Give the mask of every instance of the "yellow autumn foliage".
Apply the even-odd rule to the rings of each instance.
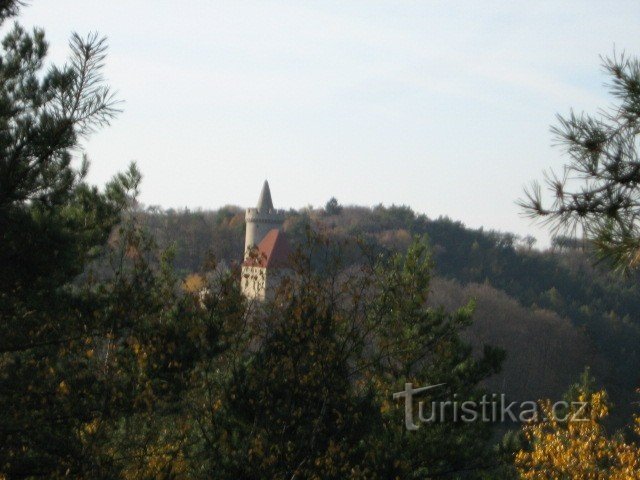
[[[571,405],[567,421],[556,420],[550,400],[542,403],[543,420],[524,426],[524,435],[531,448],[521,450],[516,454],[515,463],[521,478],[525,480],[546,480],[550,479],[585,480],[640,480],[640,446],[626,442],[619,436],[607,436],[601,422],[609,414],[604,390],[590,394],[582,392],[579,397],[579,402],[586,402],[586,409],[582,412],[579,405]],[[635,418],[635,429],[640,432],[640,421]]]
[[[132,457],[142,459],[139,463],[135,462],[126,467],[122,474],[123,478],[127,480],[154,479],[173,479],[186,478],[186,462],[183,454],[177,445],[165,443],[160,443],[153,445],[148,445],[143,450],[135,452]]]
[[[63,379],[59,384],[57,390],[60,395],[68,395],[70,390],[68,385]]]
[[[195,274],[189,274],[185,279],[183,283],[183,289],[190,293],[198,293],[205,287],[205,282],[201,275]]]

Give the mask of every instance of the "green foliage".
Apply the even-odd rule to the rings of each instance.
[[[334,197],[333,197],[326,203],[325,208],[325,213],[328,215],[338,215],[340,214],[342,210],[342,206],[338,203],[338,200]]]
[[[221,355],[233,367],[228,375],[217,374],[219,394],[201,409],[202,438],[215,453],[208,461],[208,475],[217,478],[421,478],[434,474],[478,476],[492,463],[488,425],[457,424],[451,421],[429,426],[408,435],[404,425],[403,406],[392,400],[392,394],[409,381],[421,384],[432,382],[447,383],[444,395],[456,393],[461,398],[476,398],[480,393],[477,383],[498,370],[504,353],[487,347],[479,358],[472,357],[470,348],[460,340],[459,332],[471,323],[472,304],[451,314],[426,306],[432,265],[426,244],[416,242],[406,255],[371,257],[364,253],[358,270],[346,273],[342,252],[346,246],[320,239],[305,243],[308,247],[298,253],[293,271],[273,300],[252,310],[247,327],[251,341],[240,352],[234,347]],[[334,259],[320,271],[311,267],[311,258]]]
[[[526,198],[520,201],[521,206],[534,218],[538,218],[552,225],[556,229],[574,233],[578,225],[595,246],[600,257],[611,261],[616,268],[627,272],[637,266],[640,260],[640,226],[637,220],[639,211],[638,194],[640,187],[640,165],[637,150],[637,140],[640,118],[640,60],[616,54],[611,58],[603,59],[603,66],[610,78],[610,91],[617,103],[596,116],[571,112],[567,117],[559,117],[559,125],[552,130],[570,160],[562,175],[546,174],[546,184],[554,200],[550,207],[544,206],[541,186],[536,182],[526,192]]]
[[[3,39],[0,67],[0,230],[2,237],[0,252],[0,389],[3,393],[0,397],[0,472],[11,477],[47,475],[53,477],[81,464],[82,446],[76,441],[78,424],[87,420],[94,408],[98,409],[94,380],[99,373],[85,353],[93,332],[102,328],[93,315],[87,315],[87,303],[75,293],[69,282],[81,272],[89,260],[102,250],[110,232],[119,220],[130,186],[120,178],[115,179],[105,193],[84,183],[86,168],[76,169],[71,165],[73,148],[77,148],[79,139],[96,127],[106,124],[116,112],[114,100],[101,75],[105,41],[94,35],[84,39],[74,34],[71,42],[71,55],[68,65],[42,70],[48,48],[41,30],[29,34],[16,24]],[[18,12],[19,2],[2,2],[0,16],[4,20]],[[137,172],[132,170],[128,179],[136,181]]]

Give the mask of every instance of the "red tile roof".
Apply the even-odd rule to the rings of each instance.
[[[292,251],[286,236],[286,234],[278,229],[272,229],[266,235],[257,247],[258,253],[258,257],[250,257],[245,260],[243,265],[248,266],[255,266],[263,268],[285,268],[289,266]]]

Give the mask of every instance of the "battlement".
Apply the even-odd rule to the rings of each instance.
[[[285,210],[279,209],[272,209],[268,211],[261,211],[256,208],[246,208],[245,219],[248,222],[271,223],[280,223],[284,222],[285,217],[286,213]]]

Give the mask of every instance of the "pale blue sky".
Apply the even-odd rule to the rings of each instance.
[[[343,204],[405,204],[432,217],[447,215],[472,227],[491,228],[544,237],[543,231],[521,218],[514,202],[522,193],[522,186],[540,177],[542,170],[563,162],[548,130],[556,115],[571,109],[593,111],[609,103],[598,56],[617,49],[640,55],[640,4],[635,1],[390,1],[146,0],[35,0],[23,12],[20,23],[45,27],[53,59],[64,60],[70,33],[97,31],[109,38],[108,78],[124,101],[124,111],[111,127],[96,134],[84,145],[93,165],[89,178],[100,185],[134,159],[144,173],[141,201],[166,207],[216,208],[225,204],[254,205],[264,178],[269,178],[276,207],[321,206],[333,195]]]

